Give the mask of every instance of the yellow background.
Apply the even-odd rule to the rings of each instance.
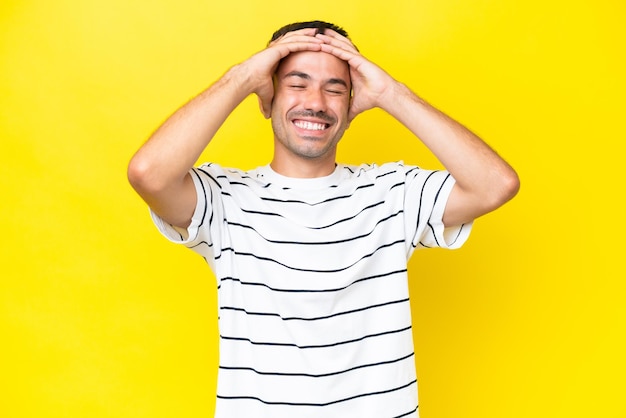
[[[454,0],[263,1],[3,0],[0,10],[0,226],[0,418],[209,417],[213,411],[217,354],[215,282],[204,262],[190,251],[167,242],[153,228],[145,206],[126,183],[126,161],[164,118],[232,66],[263,47],[271,32],[287,22],[320,18],[344,25],[364,54],[483,137],[517,169],[523,182],[520,194],[502,209],[477,221],[471,240],[459,251],[432,250],[416,253],[410,264],[422,417],[427,418],[478,417],[626,417],[626,296],[623,235],[625,64],[624,1]],[[427,167],[439,166],[418,141],[382,111],[372,111],[357,118],[341,143],[340,160],[352,163],[403,159]],[[267,162],[271,155],[271,131],[250,97],[232,115],[203,158],[248,168]]]

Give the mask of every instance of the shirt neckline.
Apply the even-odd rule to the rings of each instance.
[[[330,175],[312,178],[302,178],[290,177],[282,175],[273,170],[269,164],[257,169],[257,173],[267,182],[280,187],[297,189],[302,190],[304,189],[308,190],[324,188],[338,184],[343,172],[343,165],[337,163],[335,169]]]

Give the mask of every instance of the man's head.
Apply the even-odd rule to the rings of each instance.
[[[289,32],[290,32],[302,29],[312,28],[317,29],[317,33],[324,34],[325,30],[328,29],[332,30],[349,39],[349,37],[346,31],[342,28],[334,24],[322,21],[317,20],[313,21],[299,22],[289,24],[284,26],[276,31],[272,36],[268,44],[269,44]]]
[[[336,146],[349,124],[348,116],[351,94],[351,82],[349,66],[347,62],[329,53],[318,51],[293,52],[281,60],[274,75],[274,95],[271,111],[271,116],[275,142],[275,149],[273,165],[284,170],[284,163],[289,161],[292,166],[306,162],[309,167],[333,168],[335,162]],[[297,30],[314,28],[317,34],[329,29],[345,37],[347,33],[336,25],[318,21],[289,24],[278,30],[271,39],[270,44],[287,33]]]

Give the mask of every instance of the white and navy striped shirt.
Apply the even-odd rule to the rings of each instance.
[[[454,181],[447,171],[429,171],[395,162],[383,165],[338,166],[332,174],[323,178],[297,179],[281,176],[267,166],[246,172],[207,164],[191,170],[199,200],[186,239],[153,214],[157,226],[170,240],[184,244],[204,257],[218,279],[220,357],[215,418],[394,418],[419,416],[407,276],[407,261],[416,248],[434,247],[459,248],[469,236],[471,224],[445,230],[442,223],[443,210]]]

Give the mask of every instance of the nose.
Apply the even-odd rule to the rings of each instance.
[[[324,92],[320,89],[315,88],[307,89],[307,93],[305,97],[305,101],[303,104],[306,110],[310,110],[316,112],[326,112],[326,102]]]

